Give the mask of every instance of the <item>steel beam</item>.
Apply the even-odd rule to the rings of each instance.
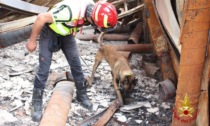
[[[13,45],[14,44],[24,41],[29,38],[29,37],[31,33],[32,25],[27,25],[29,26],[22,27],[18,29],[16,29],[12,31],[8,31],[0,33],[0,48],[2,48]]]
[[[0,34],[4,32],[12,31],[23,27],[34,23],[37,16],[32,16],[30,17],[24,18],[17,20],[5,23],[0,24]]]
[[[31,14],[31,15],[38,14],[44,12],[45,12],[49,9],[48,7],[40,6],[26,2],[19,0],[0,0],[0,5],[1,7],[9,9],[15,11],[22,13]]]
[[[147,20],[149,28],[151,39],[152,44],[153,42],[155,52],[158,57],[159,62],[161,67],[161,71],[163,75],[163,80],[170,79],[171,79],[174,84],[178,83],[177,82],[177,79],[175,75],[174,69],[172,65],[171,58],[169,52],[168,40],[164,33],[158,20],[155,14],[155,10],[153,5],[152,0],[144,0],[144,3],[147,8],[148,14]]]
[[[180,54],[181,52],[181,45],[179,41],[180,33],[180,28],[174,13],[172,8],[171,1],[169,0],[155,0],[156,2],[155,1],[155,6],[157,10],[158,14],[163,25],[167,32],[173,43],[173,44],[179,52]]]

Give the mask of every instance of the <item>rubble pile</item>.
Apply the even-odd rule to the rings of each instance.
[[[28,53],[24,42],[16,44],[0,50],[0,114],[0,126],[34,126],[39,124],[31,121],[30,114],[30,110],[34,77],[38,66],[38,48],[32,53]],[[129,59],[130,65],[136,76],[137,82],[132,93],[131,91],[125,105],[118,110],[116,112],[106,126],[120,126],[124,125],[129,126],[169,126],[171,122],[173,103],[174,105],[174,98],[165,102],[161,102],[159,99],[158,86],[158,80],[146,76],[145,72],[143,68],[142,57],[145,54],[136,53],[132,53]],[[74,97],[69,114],[66,126],[77,126],[77,124],[85,119],[102,111],[110,105],[116,97],[116,95],[112,83],[111,69],[104,59],[96,72],[92,87],[88,87],[88,95],[94,105],[92,112],[83,108]],[[91,41],[81,41],[77,40],[79,52],[85,75],[90,75],[91,73],[94,62],[96,52],[99,46],[98,44]],[[69,71],[69,66],[61,50],[53,54],[53,58],[50,70],[50,73],[56,72],[60,73],[65,71]],[[43,109],[45,108],[50,98],[53,91],[53,85],[47,83],[45,90],[43,101],[44,104]],[[124,44],[127,42],[106,41],[107,44]]]

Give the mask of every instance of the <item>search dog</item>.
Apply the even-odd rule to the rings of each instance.
[[[95,73],[103,58],[106,60],[111,68],[112,78],[113,76],[113,82],[114,88],[121,103],[122,106],[123,104],[123,99],[119,88],[120,86],[122,90],[124,94],[125,93],[132,90],[134,86],[134,82],[135,78],[133,71],[132,71],[126,58],[119,53],[116,49],[116,48],[110,45],[104,44],[102,43],[104,34],[106,33],[102,32],[99,36],[97,40],[100,46],[96,54],[95,59],[95,63],[94,63],[92,72],[89,84],[91,87],[94,76]]]

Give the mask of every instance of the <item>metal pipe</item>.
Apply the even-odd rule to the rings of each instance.
[[[133,53],[149,53],[153,52],[153,45],[151,44],[129,44],[127,45],[112,45],[119,51],[129,51]]]
[[[137,12],[143,9],[144,5],[145,4],[140,4],[142,5],[139,5],[127,11],[123,12],[119,14],[118,15],[118,19],[120,19],[132,14]]]
[[[198,106],[199,98],[201,94],[201,84],[204,67],[207,43],[208,41],[208,37],[210,18],[210,0],[199,0],[193,1],[189,0],[185,2],[184,14],[183,21],[184,19],[183,27],[181,27],[181,35],[180,39],[182,46],[181,52],[181,57],[179,71],[178,83],[176,99],[174,109],[174,115],[172,121],[172,126],[181,126],[179,125],[192,126],[196,125],[196,119],[198,115]],[[183,108],[186,108],[186,101],[188,110]],[[185,116],[179,116],[183,114]],[[185,110],[184,111],[179,110]]]
[[[143,22],[139,22],[136,26],[134,30],[132,32],[128,40],[129,45],[130,44],[135,44],[133,43],[138,44],[140,38],[142,34],[143,28]]]
[[[65,126],[66,124],[67,119],[69,111],[73,97],[74,89],[74,83],[69,81],[62,81],[58,83],[57,83],[55,88],[54,89],[52,96],[45,110],[39,126]]]
[[[143,29],[144,41],[150,43],[150,38],[149,33],[150,35],[147,21],[148,14],[150,13],[147,13],[148,11],[147,7],[145,5],[142,12],[143,25]],[[144,2],[144,0],[141,0],[141,2]]]
[[[168,79],[165,80],[161,82],[160,81],[158,86],[159,88],[159,98],[161,101],[165,101],[175,96],[176,92],[176,89],[172,81]]]
[[[131,29],[131,25],[121,25],[117,26],[113,31],[107,32],[110,33],[130,33]]]
[[[161,56],[157,58],[160,60],[158,61],[160,65],[161,69],[161,70],[163,73],[163,78],[164,80],[169,79],[171,80],[174,85],[175,83],[175,88],[177,84],[177,76],[175,74],[175,70],[173,68],[172,59],[169,53],[170,52],[163,52]]]
[[[111,41],[127,41],[130,35],[128,34],[105,34],[103,38],[104,40]],[[76,34],[76,38],[80,39],[81,40],[87,41],[94,40],[92,41],[97,42],[97,40],[99,36],[99,34],[85,34],[87,35]]]
[[[157,79],[158,81],[162,81],[162,74],[159,67],[158,67],[153,63],[151,63],[143,62],[143,67],[147,76]]]
[[[55,86],[58,82],[63,81],[70,81],[74,82],[74,79],[72,74],[70,74],[72,73],[68,71],[65,71],[61,72],[54,72],[50,74],[46,83],[49,85],[51,85]],[[89,81],[89,76],[87,75],[85,75],[85,78],[88,83]]]

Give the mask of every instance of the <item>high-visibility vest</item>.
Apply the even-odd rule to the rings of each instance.
[[[95,3],[91,0],[65,0],[55,5],[49,12],[51,12],[53,17],[53,21],[55,21],[48,26],[56,33],[63,36],[69,35],[79,30],[79,27],[83,25],[85,20],[85,11],[88,4],[93,4]]]

